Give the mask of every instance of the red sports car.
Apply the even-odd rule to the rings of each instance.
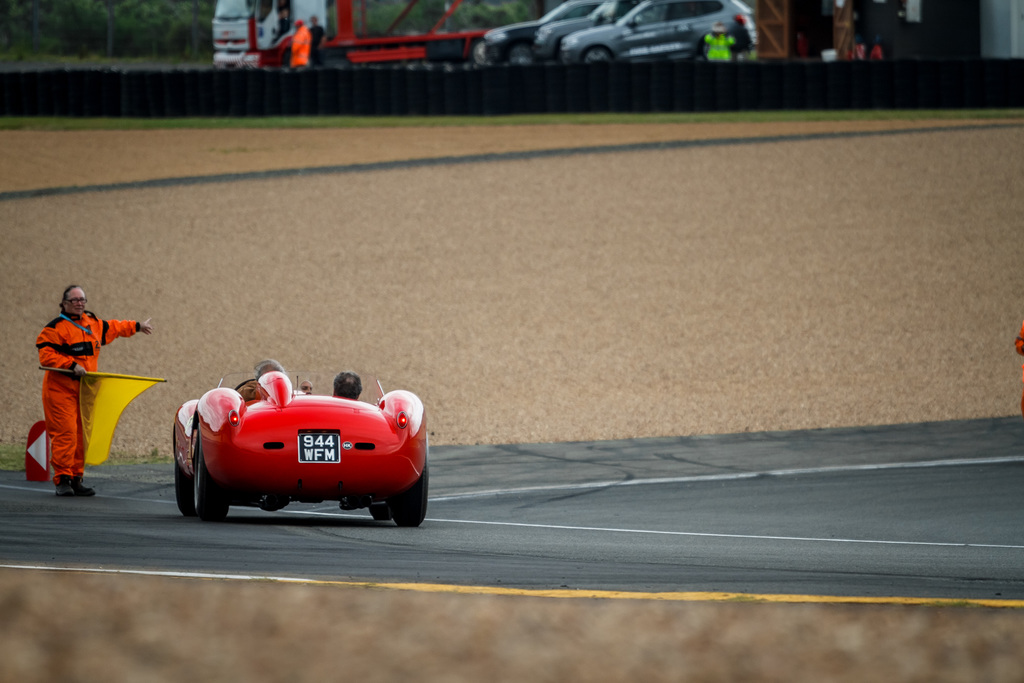
[[[273,512],[292,502],[313,503],[336,499],[343,510],[368,509],[375,520],[393,519],[399,526],[419,526],[425,518],[428,492],[428,439],[424,407],[418,397],[407,391],[397,390],[384,394],[379,382],[372,381],[379,393],[375,403],[295,391],[288,374],[269,371],[258,380],[258,398],[249,402],[225,380],[197,400],[189,400],[177,410],[174,425],[175,485],[177,505],[182,514],[208,521],[224,520],[231,505],[258,507]]]

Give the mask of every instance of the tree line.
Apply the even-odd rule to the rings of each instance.
[[[212,53],[211,23],[215,0],[0,0],[0,50],[12,59],[30,59],[33,54],[86,58],[99,56],[174,59],[208,56]]]

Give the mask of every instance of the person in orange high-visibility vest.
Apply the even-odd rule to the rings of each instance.
[[[291,58],[290,67],[295,68],[305,67],[309,64],[310,51],[312,43],[312,36],[309,30],[301,19],[295,22],[296,31],[292,38],[291,49]]]
[[[40,365],[70,372],[46,371],[43,382],[42,396],[47,433],[51,440],[51,462],[54,473],[53,479],[57,496],[92,496],[96,491],[82,484],[85,456],[79,400],[80,378],[88,372],[97,371],[100,348],[119,337],[130,337],[139,331],[151,335],[153,328],[148,319],[143,322],[100,319],[90,311],[85,310],[86,298],[83,289],[75,284],[65,289],[60,306],[62,311],[59,316],[47,324],[39,334],[36,341]]]
[[[1024,324],[1022,324],[1022,328],[1015,341],[1015,347],[1018,354],[1024,355]],[[1022,416],[1024,416],[1024,393],[1022,393],[1022,400],[1021,404]]]

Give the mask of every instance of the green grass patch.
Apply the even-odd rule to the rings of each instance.
[[[0,444],[0,470],[11,471],[24,471],[24,461],[26,449],[26,444]]]
[[[507,116],[373,117],[319,116],[228,118],[140,118],[0,117],[0,130],[67,131],[100,130],[233,129],[332,129],[494,126],[567,125],[709,123],[753,123],[776,122],[961,120],[1024,119],[1024,109],[965,109],[961,110],[854,110],[832,111],[771,111],[704,113],[656,113],[542,114]]]
[[[173,458],[169,455],[161,455],[157,448],[153,448],[149,453],[129,453],[121,451],[112,451],[104,464],[118,465],[141,464],[170,464]]]
[[[157,448],[153,448],[149,453],[130,453],[122,451],[112,451],[104,464],[115,465],[144,464],[168,464],[172,462],[172,456],[161,454]],[[26,446],[23,442],[13,444],[0,444],[0,471],[24,471]]]

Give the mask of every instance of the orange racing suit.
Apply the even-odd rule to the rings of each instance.
[[[100,348],[119,337],[130,337],[140,329],[137,321],[101,320],[86,310],[78,320],[64,313],[46,325],[36,339],[40,366],[72,370],[77,364],[89,372],[97,371]],[[79,402],[79,377],[58,372],[47,371],[44,376],[42,394],[46,428],[51,440],[51,458],[55,485],[61,476],[82,477],[84,470],[84,449]]]
[[[1015,347],[1018,354],[1024,355],[1024,324],[1022,324],[1021,330],[1015,341]],[[1022,394],[1022,402],[1021,404],[1022,416],[1024,416],[1024,394]]]

